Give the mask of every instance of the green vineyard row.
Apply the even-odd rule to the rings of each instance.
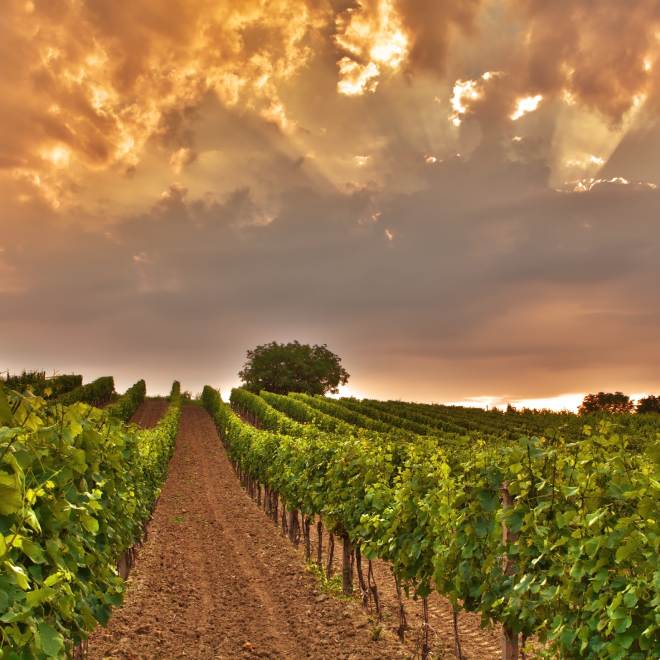
[[[119,560],[141,538],[164,479],[174,444],[180,413],[179,385],[175,383],[167,412],[155,428],[143,430],[122,423],[144,398],[144,381],[137,382],[108,412],[77,401],[68,405],[0,388],[0,614],[0,658],[6,660],[68,656],[85,639],[98,622],[107,623],[111,608],[121,602],[124,586],[116,568]],[[108,391],[108,381],[103,379],[88,396],[94,398]]]
[[[401,583],[422,599],[435,589],[459,608],[480,613],[484,621],[501,623],[511,635],[536,636],[548,652],[566,657],[647,658],[660,656],[660,615],[658,555],[660,548],[657,508],[660,485],[657,478],[657,421],[654,439],[645,421],[643,442],[613,418],[562,433],[565,424],[544,419],[530,421],[552,427],[548,434],[515,435],[523,420],[500,414],[482,421],[482,430],[451,432],[414,418],[427,432],[421,435],[392,424],[394,416],[413,421],[415,405],[389,404],[378,416],[378,405],[368,402],[365,406],[303,395],[257,395],[234,389],[230,401],[240,416],[208,386],[202,396],[204,405],[213,416],[232,459],[242,473],[280,495],[289,510],[297,510],[307,517],[320,516],[330,531],[348,538],[366,557],[387,560]],[[469,414],[461,412],[455,425],[461,428]]]

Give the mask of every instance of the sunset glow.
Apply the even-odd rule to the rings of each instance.
[[[337,85],[338,93],[348,95],[358,95],[376,90],[382,72],[395,71],[402,65],[408,53],[408,38],[404,33],[392,0],[380,0],[374,4],[348,9],[336,18],[335,44],[349,55],[338,60],[339,78]]]
[[[474,80],[458,80],[454,85],[451,100],[451,105],[453,112],[450,118],[453,125],[457,127],[461,125],[463,116],[467,113],[469,102],[477,100],[481,98],[483,94],[479,87],[479,83]]]
[[[512,113],[511,118],[514,122],[527,114],[535,111],[539,106],[543,99],[542,95],[538,94],[534,96],[530,96],[519,99],[516,103],[516,110]]]

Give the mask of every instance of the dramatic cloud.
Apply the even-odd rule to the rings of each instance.
[[[192,199],[185,189],[169,188],[146,214],[125,220],[108,234],[80,234],[73,228],[62,234],[53,218],[33,227],[17,224],[3,262],[23,276],[21,292],[2,292],[5,319],[21,319],[21,324],[3,321],[3,335],[19,359],[50,340],[42,335],[44,327],[64,338],[58,345],[58,368],[79,358],[99,360],[98,345],[112,345],[114,369],[128,381],[144,369],[159,375],[168,361],[196,389],[205,381],[232,383],[244,350],[256,342],[295,336],[311,340],[322,338],[343,354],[355,373],[357,386],[378,395],[452,398],[491,394],[530,397],[624,383],[637,391],[654,382],[660,309],[653,303],[660,270],[659,192],[622,185],[596,186],[586,193],[559,193],[545,189],[543,169],[509,163],[478,152],[469,163],[456,158],[429,171],[427,189],[385,200],[372,190],[322,195],[307,187],[288,192],[280,201],[281,212],[267,223],[248,190],[238,191],[222,200]],[[172,375],[168,370],[157,383],[163,387]]]
[[[222,4],[205,0],[175,0],[165,4],[152,0],[120,5],[108,0],[81,3],[68,0],[9,1],[3,15],[2,44],[2,123],[0,165],[13,170],[15,177],[42,189],[45,197],[59,205],[67,195],[66,184],[75,178],[76,166],[93,169],[112,167],[129,172],[140,163],[146,144],[153,139],[172,152],[173,166],[181,168],[193,161],[193,137],[187,122],[208,93],[217,94],[224,104],[258,113],[268,120],[285,127],[287,119],[278,94],[278,84],[294,75],[310,58],[309,34],[319,25],[316,11],[305,3],[269,2],[266,14],[259,0]]]
[[[563,95],[569,103],[580,103],[604,113],[614,122],[620,121],[624,114],[651,95],[656,96],[660,90],[658,72],[654,70],[660,51],[660,2],[656,0],[639,0],[629,3],[618,0],[579,1],[563,0],[548,2],[541,0],[516,0],[515,5],[521,9],[520,19],[525,29],[524,45],[518,59],[527,86],[541,94]]]
[[[451,400],[481,396],[527,398],[610,387],[641,391],[660,388],[653,366],[658,363],[660,204],[660,0],[556,0],[422,0],[265,0],[217,1],[6,0],[0,24],[0,284],[2,368],[41,367],[117,374],[122,385],[145,375],[163,391],[174,376],[196,390],[205,382],[233,383],[245,349],[272,338],[326,341],[343,355],[357,390],[368,395]]]

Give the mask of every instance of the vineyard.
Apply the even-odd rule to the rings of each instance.
[[[147,400],[144,380],[117,396],[111,376],[84,385],[75,375],[50,384],[40,374],[0,385],[0,658],[93,657],[284,657],[475,657],[659,658],[660,590],[658,509],[660,418],[655,414],[589,415],[486,410],[435,405],[233,390],[228,403],[209,385],[198,400],[185,405],[176,381],[167,400]],[[501,648],[469,646],[480,628],[501,640]],[[439,624],[433,613],[440,597],[450,616]]]
[[[656,417],[612,418],[489,412],[427,405],[327,399],[299,394],[285,396],[234,389],[230,408],[208,387],[203,394],[204,404],[213,415],[241,477],[258,499],[264,485],[264,507],[276,517],[281,506],[283,522],[292,538],[301,533],[310,559],[310,528],[314,521],[342,539],[344,593],[352,593],[354,565],[365,603],[370,595],[360,558],[387,560],[400,586],[425,601],[433,589],[449,599],[454,608],[478,612],[485,623],[500,622],[504,631],[504,655],[515,658],[533,637],[547,652],[568,657],[642,658],[659,656],[658,627],[660,621],[657,506],[660,484],[657,480],[658,425]],[[401,607],[400,634],[405,634],[405,612]],[[455,629],[456,654],[460,656],[460,636]],[[422,657],[431,653],[425,638]]]
[[[156,427],[145,431],[124,424],[145,396],[144,381],[138,382],[107,411],[89,405],[83,401],[109,399],[114,387],[111,377],[72,389],[54,402],[0,388],[0,556],[3,567],[0,577],[0,630],[3,658],[61,657],[77,650],[98,622],[107,623],[112,607],[122,602],[123,580],[117,568],[131,564],[134,546],[140,539],[159,492],[173,448],[180,412],[178,385],[173,386],[168,411]]]

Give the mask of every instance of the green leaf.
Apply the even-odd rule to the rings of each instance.
[[[56,591],[51,588],[45,587],[46,588],[36,589],[31,591],[27,593],[25,599],[27,604],[31,607],[35,607],[41,604],[46,601],[50,598],[55,595]]]
[[[480,504],[482,508],[486,511],[491,512],[496,510],[499,505],[499,500],[493,491],[481,490],[477,496]]]
[[[606,511],[603,509],[599,509],[587,515],[586,519],[588,527],[592,527],[595,524],[605,515]]]
[[[22,508],[23,500],[21,492],[20,483],[17,475],[0,472],[0,515],[9,515],[18,511]]]
[[[31,559],[31,561],[37,564],[41,564],[46,563],[46,560],[43,549],[40,545],[30,540],[24,539],[22,542],[22,549],[25,554]]]
[[[43,583],[45,587],[50,587],[55,585],[62,581],[65,577],[63,571],[57,571],[46,578]]]
[[[631,539],[626,543],[618,548],[615,555],[615,559],[619,564],[629,558],[638,548],[638,544],[635,540]]]
[[[45,622],[40,622],[37,627],[38,631],[38,640],[39,648],[44,652],[47,657],[58,657],[62,655],[64,650],[64,637],[59,633],[49,624]]]
[[[99,524],[97,519],[87,514],[83,514],[81,517],[81,521],[84,528],[91,533],[94,534],[98,533],[99,529]]]
[[[10,561],[5,561],[4,563],[11,572],[18,587],[26,591],[30,588],[29,580],[24,568],[15,564]]]
[[[0,384],[0,426],[6,426],[10,427],[14,425],[14,421],[10,406],[6,395],[4,386]]]

